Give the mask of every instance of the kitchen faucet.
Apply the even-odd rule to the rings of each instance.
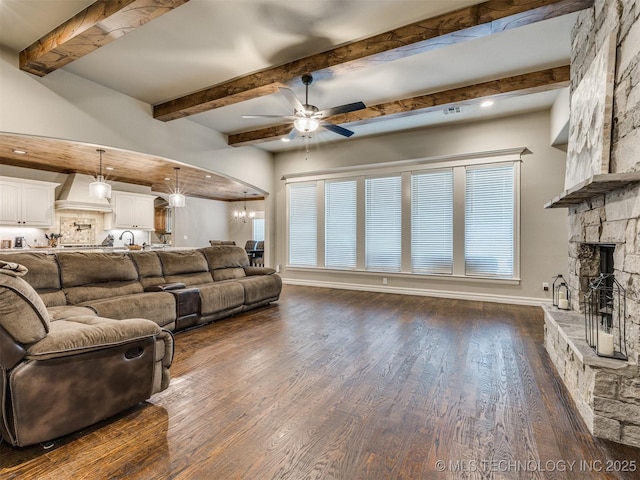
[[[131,231],[125,230],[127,231],[123,231],[119,238],[121,240],[122,240],[125,233],[127,233],[131,234],[131,243],[130,241],[129,245],[134,245],[135,243],[134,235]]]

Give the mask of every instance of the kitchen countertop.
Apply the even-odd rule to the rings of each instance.
[[[37,252],[44,253],[71,252],[108,253],[124,253],[146,251],[169,251],[192,250],[201,247],[178,247],[170,246],[145,248],[141,250],[130,250],[121,246],[111,247],[105,246],[103,247],[57,247],[51,248],[47,247],[43,248],[36,248],[32,247],[22,248],[0,249],[0,254],[11,253]]]

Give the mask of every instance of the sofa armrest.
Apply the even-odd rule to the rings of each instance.
[[[270,267],[244,266],[246,267],[243,267],[247,276],[263,275],[271,275],[276,273],[276,270]]]
[[[161,333],[161,329],[154,321],[138,318],[117,320],[94,316],[75,316],[53,322],[49,334],[43,339],[29,346],[27,350],[26,359],[41,360],[72,355],[89,351],[93,351],[131,342],[146,337],[156,337]]]
[[[186,286],[186,284],[181,282],[176,282],[174,283],[162,284],[156,285],[152,285],[145,287],[144,292],[158,292],[175,290],[184,289]]]

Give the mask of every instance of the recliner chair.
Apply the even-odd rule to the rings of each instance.
[[[42,300],[31,286],[20,277],[28,270],[23,266],[0,261],[0,436],[14,446],[23,446],[51,440],[81,429],[107,418],[149,398],[153,394],[167,388],[169,384],[169,370],[173,356],[173,337],[170,332],[162,329],[153,321],[137,318],[118,320],[99,317],[88,307],[54,307],[47,309]]]

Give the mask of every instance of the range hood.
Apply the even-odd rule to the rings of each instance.
[[[104,198],[98,199],[90,197],[89,192],[89,184],[95,180],[92,176],[83,174],[74,173],[69,175],[62,188],[55,203],[55,210],[61,210],[68,209],[104,212],[112,212],[112,207],[108,200]]]

